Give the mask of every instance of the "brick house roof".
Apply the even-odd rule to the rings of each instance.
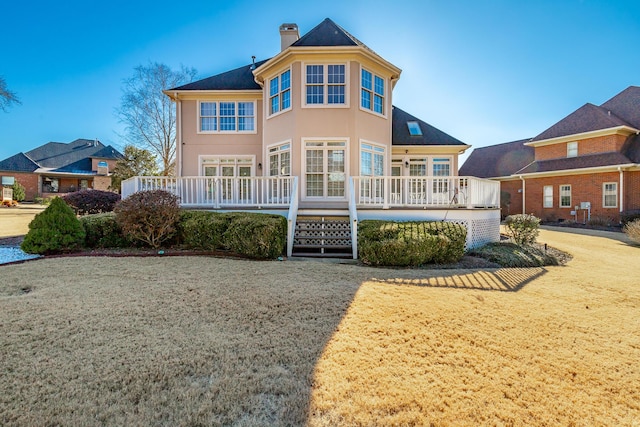
[[[523,174],[555,171],[581,169],[587,168],[608,166],[629,164],[634,163],[626,156],[619,152],[608,152],[610,153],[593,154],[580,156],[569,158],[561,158],[534,162],[524,168],[515,172],[515,174]]]
[[[531,164],[534,160],[534,148],[529,146],[523,145],[531,139],[524,139],[485,147],[475,148],[459,170],[459,175],[464,176],[476,176],[482,178],[488,178],[508,176],[513,174]]]

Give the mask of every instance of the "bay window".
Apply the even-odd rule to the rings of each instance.
[[[306,65],[305,93],[306,95],[306,105],[342,105],[346,104],[346,66],[343,64],[320,64],[318,65]]]
[[[291,73],[289,69],[269,81],[269,113],[270,115],[289,109],[291,106]]]
[[[385,80],[381,77],[363,68],[361,71],[361,108],[380,114],[385,114],[384,110],[385,90]]]

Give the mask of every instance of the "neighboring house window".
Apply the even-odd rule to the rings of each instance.
[[[59,182],[58,178],[44,177],[42,179],[42,191],[46,193],[58,193],[59,191]]]
[[[381,114],[384,114],[385,83],[384,79],[363,68],[361,71],[361,107],[368,110]]]
[[[560,188],[560,207],[572,207],[571,196],[571,185],[561,185]]]
[[[271,115],[287,109],[291,107],[291,87],[290,70],[288,70],[270,80],[269,84],[270,106],[270,113]]]
[[[200,102],[200,123],[199,130],[202,132],[251,132],[255,131],[255,102],[230,102]]]
[[[305,142],[305,183],[306,189],[305,196],[311,198],[344,198],[345,194],[346,168],[345,158],[346,148],[346,142]]]
[[[616,208],[617,206],[618,195],[617,188],[617,183],[613,182],[614,183],[603,183],[603,208]]]
[[[543,207],[546,208],[552,208],[553,206],[553,186],[544,186],[543,189]]]
[[[85,190],[88,189],[88,180],[86,179],[81,179],[79,183],[79,186],[81,190]]]
[[[345,96],[346,90],[346,68],[344,64],[332,64],[328,65],[306,65],[306,105],[346,104],[346,100]]]
[[[567,157],[577,157],[578,153],[578,143],[574,141],[575,142],[568,142],[567,145]]]

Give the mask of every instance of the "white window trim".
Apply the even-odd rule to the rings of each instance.
[[[267,120],[292,110],[293,106],[293,72],[290,66],[287,68],[283,69],[277,73],[266,79],[264,99],[264,109]],[[269,114],[271,105],[270,97],[270,82],[273,78],[278,77],[279,79],[279,86],[281,83],[281,75],[287,71],[291,72],[290,73],[290,84],[289,88],[290,94],[290,106],[277,112],[273,114]],[[282,91],[278,91],[279,94],[281,97]]]
[[[197,111],[196,130],[197,134],[209,135],[226,134],[257,134],[258,122],[257,100],[209,100],[203,99],[197,101]],[[236,121],[236,128],[238,127],[237,118],[239,117],[237,113],[238,111],[238,103],[253,103],[254,119],[254,129],[249,131],[241,131],[237,130],[229,131],[227,130],[223,131],[219,130],[209,131],[201,131],[201,102],[213,102],[217,103],[216,111],[218,119],[220,118],[219,109],[219,104],[221,103],[232,102],[236,104],[235,108],[236,114],[235,113]],[[220,127],[220,122],[218,121],[218,130]]]
[[[392,155],[389,163],[389,168],[393,165],[393,161],[401,162],[402,172],[401,176],[410,176],[409,173],[410,167],[406,167],[406,163],[413,164],[426,164],[426,168],[427,176],[432,176],[433,168],[433,159],[435,158],[442,159],[447,158],[450,166],[450,175],[447,177],[453,177],[457,176],[457,172],[454,167],[454,156],[450,155],[440,155],[407,154],[403,155]],[[415,159],[426,159],[426,162],[419,162]],[[391,174],[391,169],[389,169],[389,175]]]
[[[616,182],[604,182],[602,186],[602,204],[603,208],[609,209],[612,208],[618,208],[618,200],[619,196],[618,191],[618,183]],[[613,206],[607,206],[605,203],[606,197],[605,199],[606,193],[606,185],[614,185],[615,187],[615,205]]]
[[[200,176],[205,176],[204,173],[205,161],[210,160],[218,160],[218,167],[220,164],[220,159],[233,159],[236,161],[232,164],[235,166],[239,165],[238,160],[250,160],[252,163],[240,163],[242,164],[251,165],[252,177],[256,176],[256,155],[240,155],[230,154],[228,155],[198,155],[199,171]]]
[[[389,91],[390,89],[388,80],[382,76],[361,65],[360,64],[360,68],[358,78],[358,105],[360,110],[374,115],[380,117],[387,118],[390,107],[388,105]],[[380,78],[384,81],[384,87],[385,93],[383,97],[383,114],[376,112],[373,108],[371,109],[364,108],[362,105],[362,71],[363,69],[371,73],[373,81],[372,82],[373,88],[372,93],[376,94],[375,93],[375,78],[376,76]],[[371,102],[373,107],[374,103],[374,99],[372,97]]]
[[[571,158],[579,156],[578,155],[578,142],[576,141],[570,141],[572,142],[567,142],[567,158]],[[575,147],[575,153],[576,154],[570,154],[570,152],[574,151],[572,148],[570,151],[570,147]]]
[[[363,176],[362,171],[361,154],[363,150],[363,145],[369,145],[384,149],[382,153],[383,157],[383,176],[390,175],[390,165],[388,159],[388,153],[387,146],[383,144],[364,139],[360,139],[359,149],[358,156],[358,170],[359,176]]]
[[[348,200],[349,194],[349,188],[348,181],[350,176],[349,172],[350,160],[350,137],[329,137],[325,138],[317,137],[309,137],[307,138],[301,138],[301,146],[302,150],[300,158],[301,158],[300,182],[301,196],[301,201],[341,201]],[[345,148],[345,197],[331,197],[327,196],[323,197],[311,196],[307,196],[306,179],[306,142],[324,142],[328,143],[335,142],[345,143],[344,150]]]
[[[553,202],[553,186],[551,185],[547,185],[543,186],[543,208],[552,208],[554,207]],[[549,188],[551,189],[551,196],[550,203],[548,206],[546,203],[546,189]]]
[[[569,184],[563,184],[559,186],[559,208],[573,208],[572,203],[572,186]],[[564,187],[568,187],[569,189],[569,204],[565,206],[562,203],[563,194],[562,189]]]
[[[350,107],[350,79],[349,62],[343,62],[338,61],[334,62],[301,62],[301,108],[336,108],[341,109]],[[309,65],[323,65],[324,81],[323,86],[325,91],[324,94],[324,104],[307,104],[306,99],[306,67]],[[327,77],[328,69],[328,65],[345,65],[345,104],[328,104],[328,81]]]
[[[264,160],[263,165],[263,176],[269,177],[274,175],[270,175],[270,151],[271,149],[289,144],[290,162],[290,174],[286,176],[292,176],[293,176],[293,155],[292,157],[293,148],[292,139],[288,139],[282,141],[267,145],[265,148],[265,152],[263,156]],[[280,153],[287,150],[279,150],[278,153]],[[286,175],[276,175],[279,176],[284,176]]]

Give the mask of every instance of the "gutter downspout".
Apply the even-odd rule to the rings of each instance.
[[[526,214],[526,187],[525,178],[521,175],[518,177],[521,179],[522,183],[522,214]]]
[[[619,212],[622,213],[624,209],[624,181],[623,177],[624,177],[622,168],[618,166],[619,176],[619,183],[620,191],[619,198],[620,202],[619,205]]]

